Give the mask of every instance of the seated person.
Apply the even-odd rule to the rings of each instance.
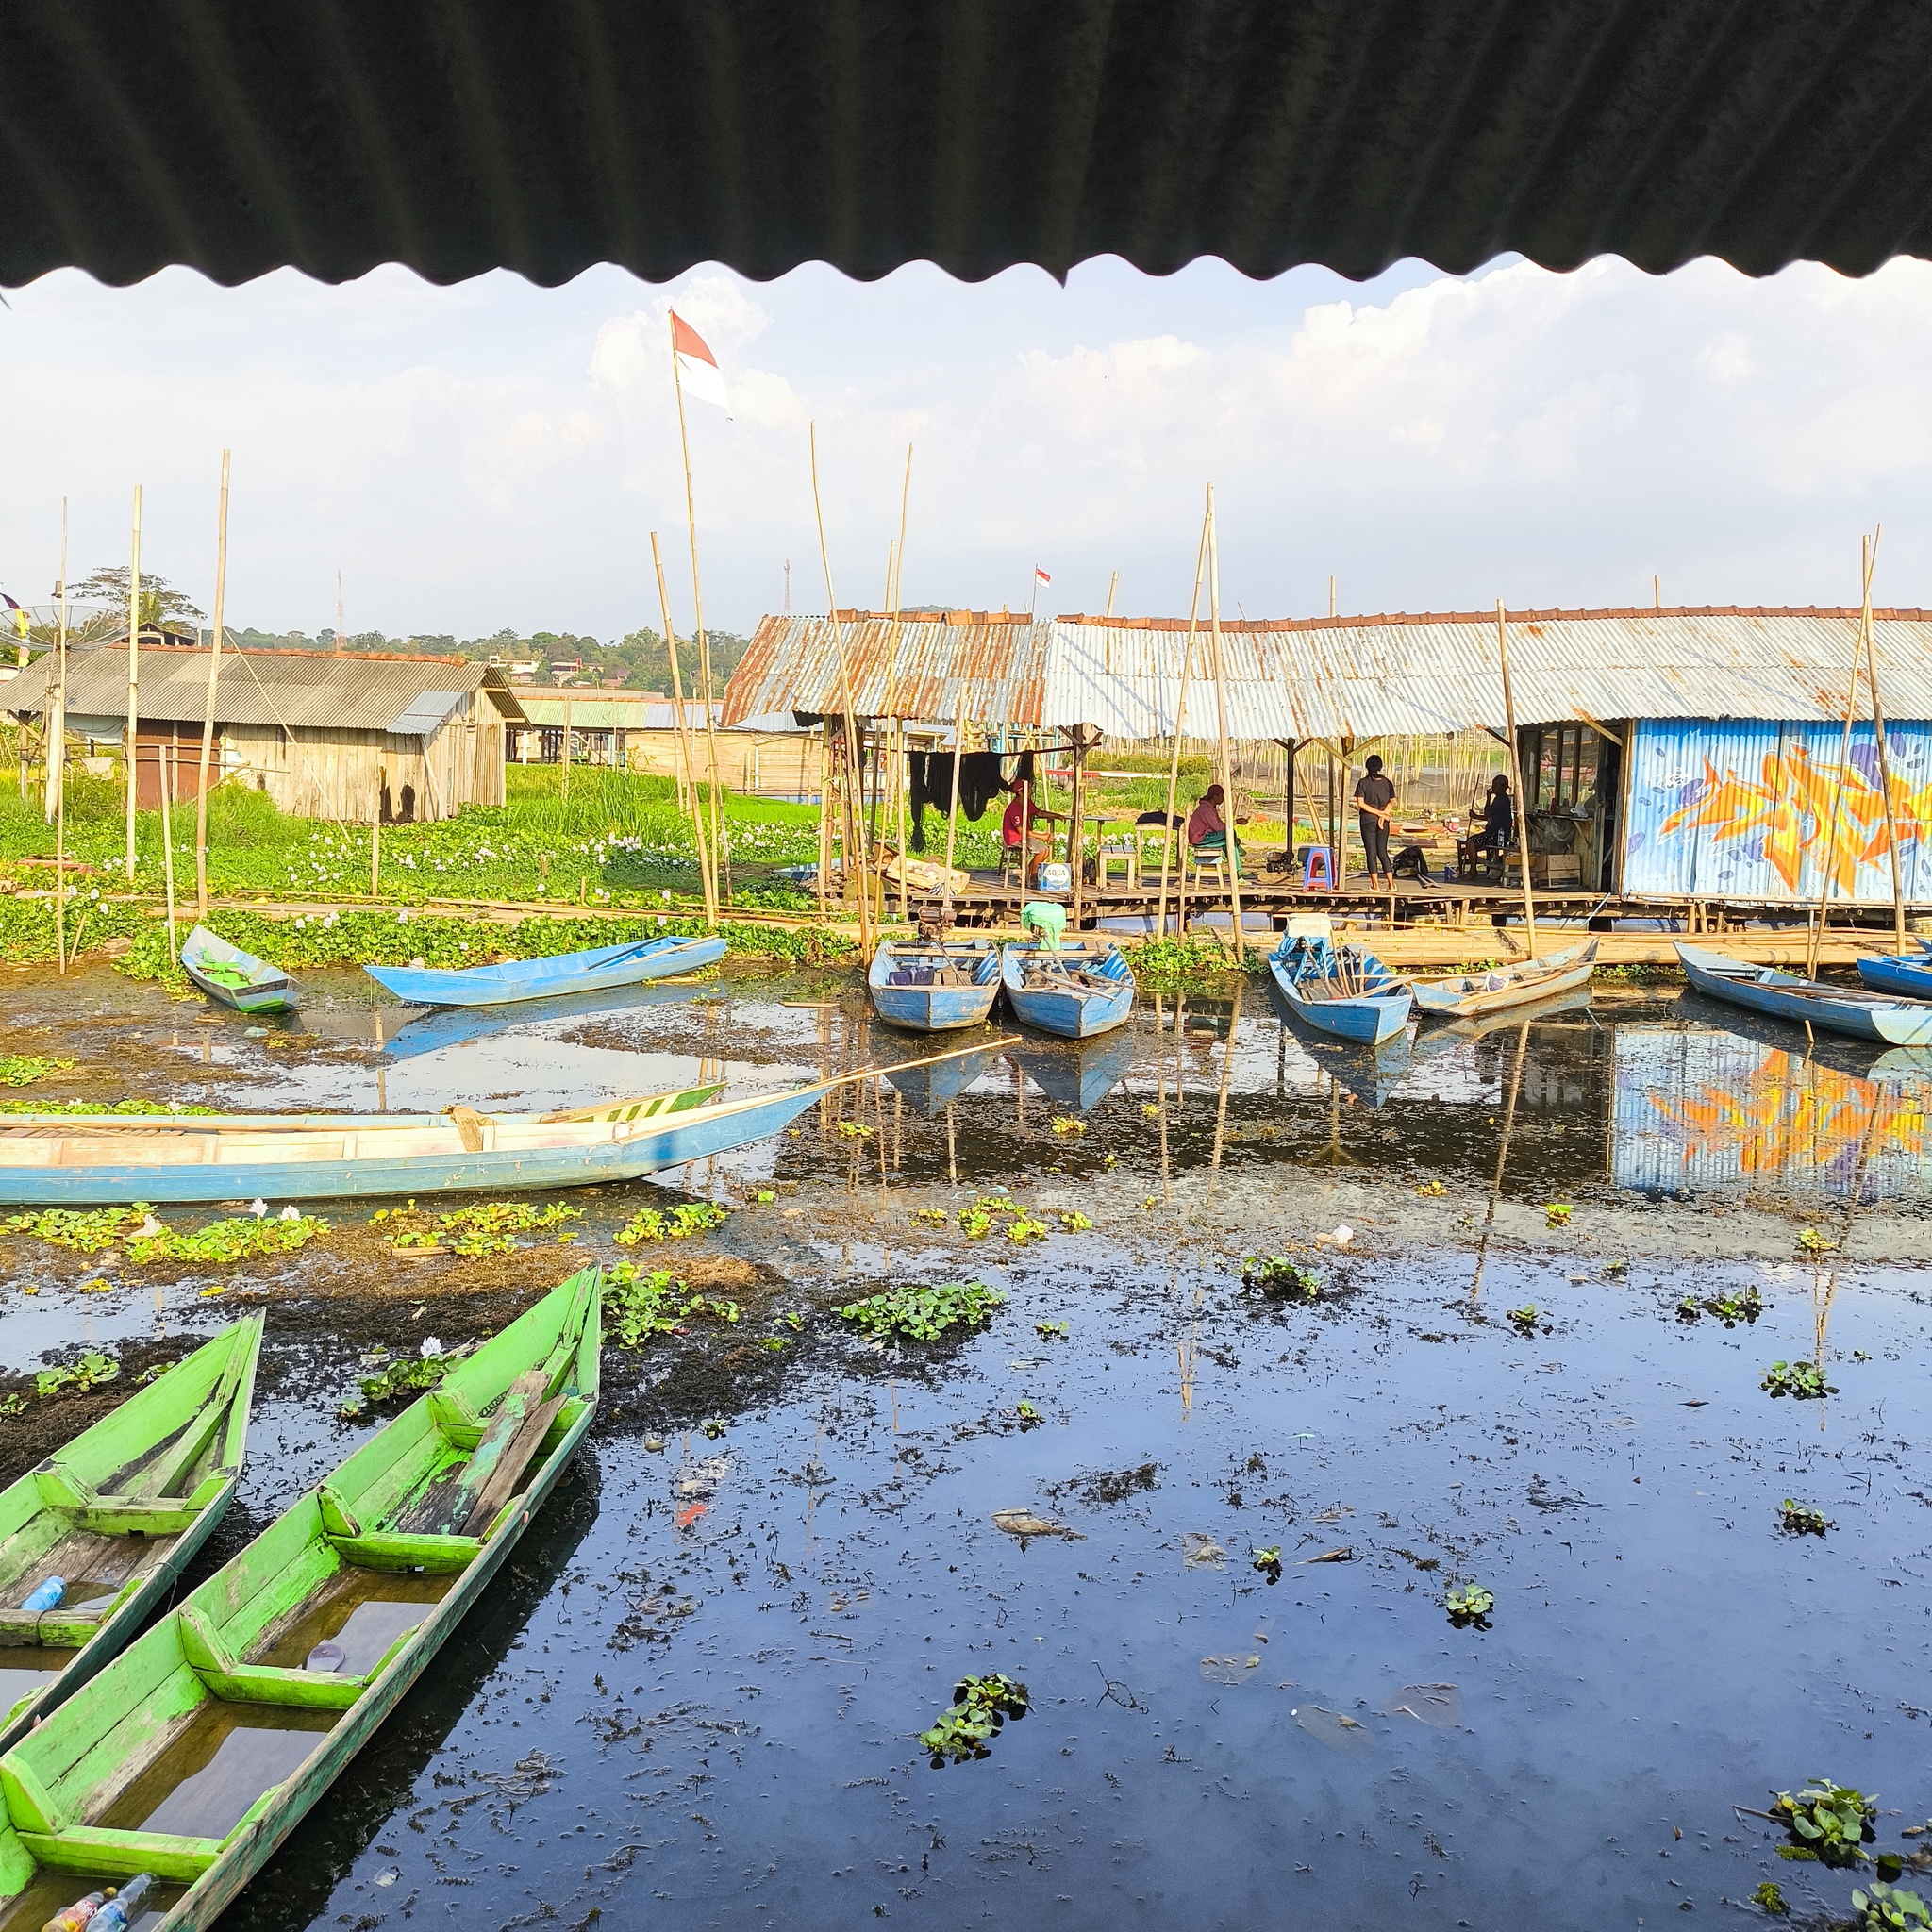
[[[1001,822],[1003,843],[1008,851],[1018,851],[1024,842],[1028,844],[1028,855],[1023,859],[1026,884],[1035,883],[1033,874],[1040,861],[1047,856],[1052,841],[1028,841],[1026,836],[1039,823],[1061,821],[1066,816],[1041,807],[1032,795],[1032,787],[1024,781],[1001,781],[1011,796]]]
[[[1218,782],[1210,785],[1189,817],[1186,828],[1186,839],[1197,863],[1203,856],[1229,852],[1230,835],[1223,811],[1225,791]],[[1238,838],[1233,842],[1231,861],[1239,873],[1241,850]]]
[[[1493,853],[1500,859],[1514,842],[1514,808],[1507,777],[1499,774],[1494,779],[1481,811],[1482,828],[1470,842],[1470,854]]]

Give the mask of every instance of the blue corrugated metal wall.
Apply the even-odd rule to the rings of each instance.
[[[1829,869],[1832,902],[1890,903],[1892,885],[1874,733],[1870,724],[1854,727],[1849,761],[1840,762],[1843,725],[1785,724],[1732,720],[1641,721],[1632,735],[1623,888],[1626,893],[1815,903]],[[1915,723],[1889,724],[1887,743],[1906,896],[1913,900],[1932,899],[1932,725]]]

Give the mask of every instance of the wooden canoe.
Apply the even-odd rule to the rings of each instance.
[[[727,942],[719,936],[669,936],[643,941],[465,969],[398,968],[365,965],[364,972],[408,1004],[429,1006],[493,1006],[570,993],[602,991],[650,981],[712,965],[724,958]]]
[[[883,1022],[895,1026],[927,1032],[956,1030],[984,1023],[1000,992],[1000,950],[989,941],[952,940],[939,942],[890,941],[878,946],[868,973],[868,986],[875,1011]]]
[[[1718,951],[1676,941],[1675,950],[1688,980],[1699,992],[1757,1012],[1855,1038],[1910,1047],[1932,1045],[1932,1003],[1828,985],[1731,958]]]
[[[1924,940],[1916,941],[1919,950],[1914,956],[1869,955],[1857,958],[1857,968],[1862,986],[1868,991],[1897,995],[1919,1000],[1932,1000],[1932,947]]]
[[[37,1924],[91,1887],[150,1872],[164,1932],[198,1932],[211,1924],[331,1786],[487,1589],[555,1485],[591,1421],[597,1400],[602,1274],[594,1266],[571,1278],[456,1368],[0,1759],[0,1909],[13,1902],[10,1923]]]
[[[1515,962],[1491,971],[1407,980],[1417,1008],[1425,1015],[1443,1018],[1475,1018],[1541,1001],[1587,986],[1593,971],[1598,943],[1594,939],[1540,959]]]
[[[208,996],[235,1009],[249,1013],[284,1010],[296,1007],[301,997],[301,987],[286,973],[229,943],[202,926],[196,924],[179,949],[180,963],[190,981]]]
[[[1325,938],[1309,938],[1287,934],[1269,959],[1271,974],[1282,999],[1298,1019],[1318,1031],[1360,1044],[1379,1045],[1406,1028],[1413,1002],[1407,983],[1395,977],[1376,956],[1356,946],[1331,947]]]
[[[1088,1039],[1123,1025],[1132,1014],[1137,984],[1123,954],[1110,941],[1072,941],[1050,952],[1037,941],[1008,944],[1003,951],[1003,980],[1008,1003],[1020,1022],[1042,1031],[1069,1039]]]
[[[458,1106],[441,1115],[142,1116],[0,1115],[0,1202],[73,1206],[125,1203],[183,1204],[260,1199],[272,1201],[572,1187],[631,1178],[757,1141],[784,1127],[837,1080],[721,1102],[718,1083],[541,1114],[488,1114]]]
[[[215,1528],[233,1495],[242,1462],[263,1321],[256,1314],[225,1328],[0,1493],[0,1752],[12,1744],[119,1654]],[[58,1575],[69,1586],[59,1607],[36,1614],[19,1607],[45,1578]]]

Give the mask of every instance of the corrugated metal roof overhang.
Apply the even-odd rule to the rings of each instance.
[[[864,278],[924,258],[970,279],[1029,261],[1058,272],[1105,253],[1159,274],[1212,254],[1257,276],[1309,261],[1364,277],[1407,256],[1462,272],[1510,249],[1559,269],[1608,251],[1657,273],[1711,253],[1754,275],[1811,258],[1856,275],[1900,252],[1932,255],[1932,10],[1917,0],[581,0],[552,7],[411,0],[314,0],[291,8],[197,0],[132,8],[111,0],[23,0],[0,13],[1,125],[0,283],[74,265],[118,285],[181,262],[229,284],[290,264],[330,282],[396,260],[441,283],[504,267],[551,286],[606,260],[658,281],[708,259],[766,278],[815,258]]]

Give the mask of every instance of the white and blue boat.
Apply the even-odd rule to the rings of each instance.
[[[1353,945],[1335,946],[1325,933],[1290,928],[1268,961],[1274,984],[1291,1011],[1307,1024],[1335,1038],[1375,1046],[1406,1029],[1414,1002],[1407,982],[1393,975],[1374,955]]]
[[[289,974],[225,941],[197,924],[179,948],[179,962],[188,978],[200,991],[220,1003],[245,1013],[285,1011],[298,1006],[302,989]]]
[[[1920,952],[1914,957],[1898,957],[1883,955],[1862,957],[1856,962],[1860,981],[1868,990],[1897,994],[1915,999],[1932,1000],[1932,943],[1922,939],[1915,941]]]
[[[1678,941],[1674,946],[1685,974],[1695,991],[1747,1009],[1850,1037],[1902,1047],[1932,1046],[1932,1002],[1834,986],[1735,958],[1717,951]]]
[[[725,956],[726,941],[719,935],[673,936],[561,955],[461,969],[365,965],[364,971],[397,997],[411,1005],[444,1007],[491,1006],[620,988],[689,973],[716,963]]]
[[[889,1024],[916,1031],[938,1032],[961,1029],[986,1022],[1000,991],[999,949],[987,941],[950,940],[938,941],[889,941],[878,946],[868,973],[868,987],[877,1017]]]
[[[1121,950],[1108,941],[1077,941],[1049,951],[1037,941],[1008,944],[1004,949],[1003,980],[1008,1002],[1018,1021],[1039,1030],[1070,1039],[1091,1038],[1123,1025],[1131,1015],[1137,984]]]

